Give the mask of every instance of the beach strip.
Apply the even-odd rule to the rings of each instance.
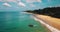
[[[51,30],[51,32],[60,32],[60,30],[59,29],[56,29],[59,28],[60,26],[56,28],[54,26],[53,24],[56,24],[47,20],[47,19],[49,19],[49,18],[46,19],[46,18],[43,17],[45,20],[43,20],[41,15],[38,15],[36,14],[36,15],[34,15],[34,19],[38,21],[42,24],[45,25],[48,29]],[[52,24],[53,26],[50,25],[48,24]],[[56,25],[58,25],[57,23]],[[49,23],[48,23],[49,22]],[[53,23],[53,24],[52,23]]]

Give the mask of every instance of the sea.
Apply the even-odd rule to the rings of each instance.
[[[42,24],[35,20],[34,19],[32,16],[34,15],[32,14],[31,14],[23,12],[17,11],[9,12],[5,11],[7,12],[0,12],[0,32],[48,32],[48,28],[47,30],[46,27],[45,28]]]

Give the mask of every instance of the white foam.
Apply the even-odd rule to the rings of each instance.
[[[39,19],[38,20],[35,16],[34,18],[35,20],[40,22],[40,23],[44,25],[50,30],[52,31],[50,32],[60,32],[60,30],[57,29],[49,25],[43,21]]]

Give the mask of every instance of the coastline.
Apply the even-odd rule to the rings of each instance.
[[[51,24],[52,22],[50,24],[49,20],[48,22],[43,21],[41,18],[38,18],[42,16],[35,14],[33,15],[35,20],[40,22],[40,23],[44,25],[52,32],[60,32],[59,28],[58,30],[57,28],[59,27],[55,28],[54,26],[48,25]],[[49,22],[49,24],[47,23]],[[55,24],[54,22],[53,24]],[[45,20],[46,20],[46,19],[45,18]]]

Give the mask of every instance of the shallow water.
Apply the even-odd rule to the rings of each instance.
[[[38,22],[33,19],[31,14],[22,13],[22,12],[17,11],[15,12],[0,12],[0,32],[48,32],[46,28],[45,30],[45,27],[44,27]],[[30,25],[33,25],[33,27],[28,26]]]

